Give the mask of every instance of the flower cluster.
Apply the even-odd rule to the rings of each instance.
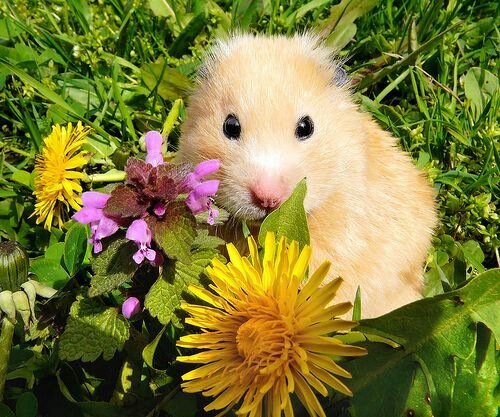
[[[217,171],[220,165],[218,160],[204,161],[194,168],[187,164],[165,164],[161,150],[163,136],[158,132],[152,131],[147,133],[145,138],[147,154],[145,161],[135,158],[129,158],[126,167],[126,184],[118,185],[109,195],[98,192],[85,192],[82,196],[83,208],[72,217],[77,221],[91,226],[91,241],[94,247],[94,253],[102,252],[102,239],[112,235],[122,226],[127,228],[126,238],[136,243],[138,250],[132,257],[138,265],[147,260],[154,265],[160,265],[163,260],[162,253],[152,248],[155,227],[168,219],[169,213],[169,206],[185,194],[185,204],[194,215],[208,210],[208,222],[212,225],[218,213],[212,206],[212,196],[218,191],[219,180],[204,180],[204,177]]]

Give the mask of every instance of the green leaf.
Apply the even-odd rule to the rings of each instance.
[[[94,297],[110,291],[116,288],[133,277],[139,266],[135,262],[132,257],[137,250],[135,243],[124,238],[118,238],[105,245],[105,249],[99,254],[93,258],[91,264],[95,275],[91,278],[91,285],[88,293],[90,297]]]
[[[2,403],[0,403],[0,417],[16,417],[14,413],[15,412],[12,412],[8,406]]]
[[[170,47],[168,52],[172,56],[179,58],[183,55],[189,52],[189,48],[194,40],[198,35],[206,26],[208,18],[207,14],[204,12],[198,14],[192,18],[186,27],[182,31]]]
[[[162,220],[158,220],[150,216],[147,221],[149,226],[153,232],[154,239],[169,258],[176,259],[186,263],[190,262],[191,253],[190,250],[196,236],[195,228],[196,224],[195,219],[187,207],[184,202],[172,202],[167,206],[165,215]]]
[[[197,402],[197,397],[193,394],[189,394],[179,391],[167,404],[163,409],[165,411],[171,416],[180,417],[194,417],[198,411]]]
[[[110,360],[114,355],[117,350],[121,350],[129,337],[129,323],[124,317],[119,314],[117,309],[105,306],[93,299],[85,299],[79,296],[70,308],[70,315],[65,330],[60,340],[60,355],[61,359],[70,361],[79,360],[86,362],[94,361],[102,354],[104,360]]]
[[[17,399],[16,406],[16,417],[37,417],[38,403],[36,396],[32,392],[25,392]]]
[[[125,417],[130,414],[126,413],[123,408],[122,408],[110,403],[101,401],[98,402],[94,401],[83,401],[81,402],[77,402],[76,405],[82,412],[84,412],[85,417]]]
[[[296,240],[302,246],[309,244],[310,240],[306,213],[304,209],[304,200],[307,192],[306,179],[300,181],[291,195],[279,208],[269,214],[264,220],[260,228],[258,239],[261,246],[263,246],[267,232],[271,231],[276,233],[277,237],[285,236],[290,240]]]
[[[362,315],[361,293],[361,289],[359,285],[356,291],[355,297],[353,305],[352,316],[352,320],[354,321],[358,321],[361,319]]]
[[[343,0],[338,4],[332,6],[330,10],[330,15],[320,26],[320,31],[325,32],[329,34],[326,40],[326,44],[334,50],[341,50],[352,40],[357,30],[355,23],[354,25],[355,20],[367,13],[378,4],[379,0]]]
[[[500,334],[500,268],[483,273],[459,290],[415,302],[376,319],[364,320],[357,329],[368,335],[382,336],[401,344],[401,348],[395,349],[380,343],[367,343],[368,356],[345,363],[346,367],[354,374],[350,387],[354,393],[351,405],[352,416],[382,415],[386,417],[401,417],[408,401],[424,401],[428,393],[433,414],[437,416],[472,417],[493,417],[497,415],[498,405],[494,396],[498,378],[494,355],[493,342],[487,338],[490,331],[498,338]],[[420,371],[425,375],[425,385],[415,379]]]
[[[66,271],[59,262],[51,259],[39,258],[32,261],[30,267],[30,271],[35,274],[40,282],[53,288],[58,289],[62,288],[70,279],[70,277]]]
[[[157,334],[153,341],[148,344],[143,350],[142,355],[142,357],[144,361],[150,368],[155,369],[153,365],[154,355],[160,340],[162,336],[165,331],[167,326],[164,326],[161,331]]]
[[[31,174],[26,171],[22,170],[16,170],[12,175],[12,180],[17,182],[31,189],[33,188],[31,178]]]
[[[473,240],[470,240],[461,245],[463,253],[464,259],[471,265],[479,271],[482,272],[485,270],[482,264],[485,258],[484,254],[479,243]]]
[[[149,6],[155,16],[170,17],[175,17],[175,13],[173,9],[168,0],[149,0]]]
[[[48,247],[44,254],[45,258],[56,262],[60,264],[62,263],[63,258],[64,254],[65,244],[64,242],[58,242]]]
[[[166,266],[163,270],[162,274],[153,285],[146,296],[145,302],[145,306],[149,311],[152,316],[157,317],[162,324],[168,324],[171,320],[173,324],[180,328],[180,323],[175,313],[179,308],[189,285],[198,283],[200,277],[217,253],[215,249],[200,247],[193,250],[191,255],[192,263],[185,264],[178,261],[173,265]]]
[[[479,118],[483,111],[488,101],[491,100],[498,90],[498,78],[490,72],[484,69],[475,67],[469,69],[464,78],[464,90],[466,98],[470,101],[472,108],[475,120]]]
[[[79,223],[75,223],[68,231],[65,237],[64,248],[64,262],[67,270],[71,276],[74,276],[80,268],[84,260],[87,249],[88,233],[87,226]]]
[[[191,87],[191,80],[176,69],[168,67],[166,62],[163,60],[159,60],[155,63],[141,65],[141,76],[143,81],[151,91],[157,89],[158,94],[165,100],[175,100],[181,97],[186,97]]]

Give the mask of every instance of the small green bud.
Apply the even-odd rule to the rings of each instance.
[[[13,292],[19,290],[22,284],[28,281],[29,258],[26,252],[17,242],[9,241],[0,242],[0,291],[8,290]]]

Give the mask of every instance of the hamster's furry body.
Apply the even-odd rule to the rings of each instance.
[[[268,212],[267,202],[282,202],[301,179],[306,177],[308,190],[305,202],[313,248],[312,269],[328,258],[332,262],[330,279],[339,275],[345,279],[338,296],[339,301],[353,301],[357,287],[361,286],[363,318],[377,316],[421,297],[422,266],[429,247],[436,218],[432,188],[407,155],[396,147],[396,140],[383,130],[366,114],[361,113],[351,99],[349,89],[329,51],[310,36],[278,37],[240,35],[217,44],[201,71],[198,85],[189,102],[186,121],[182,129],[178,159],[195,163],[208,159],[219,159],[223,166],[215,177],[221,180],[216,202],[237,218],[253,221],[260,221]],[[226,124],[229,115],[238,120],[241,133],[236,137],[228,137]],[[314,129],[310,137],[300,136],[298,122],[309,116]]]

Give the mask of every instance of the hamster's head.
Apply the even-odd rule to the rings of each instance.
[[[286,200],[301,179],[306,178],[308,190],[305,202],[306,211],[313,212],[315,208],[323,205],[338,192],[348,191],[351,179],[363,169],[363,149],[359,127],[360,114],[350,98],[346,76],[326,48],[320,46],[311,36],[271,37],[240,35],[217,44],[201,69],[197,86],[189,101],[186,121],[183,126],[178,155],[180,160],[196,163],[206,159],[219,159],[222,167],[217,175],[221,182],[215,202],[237,218],[248,220],[259,220]]]

